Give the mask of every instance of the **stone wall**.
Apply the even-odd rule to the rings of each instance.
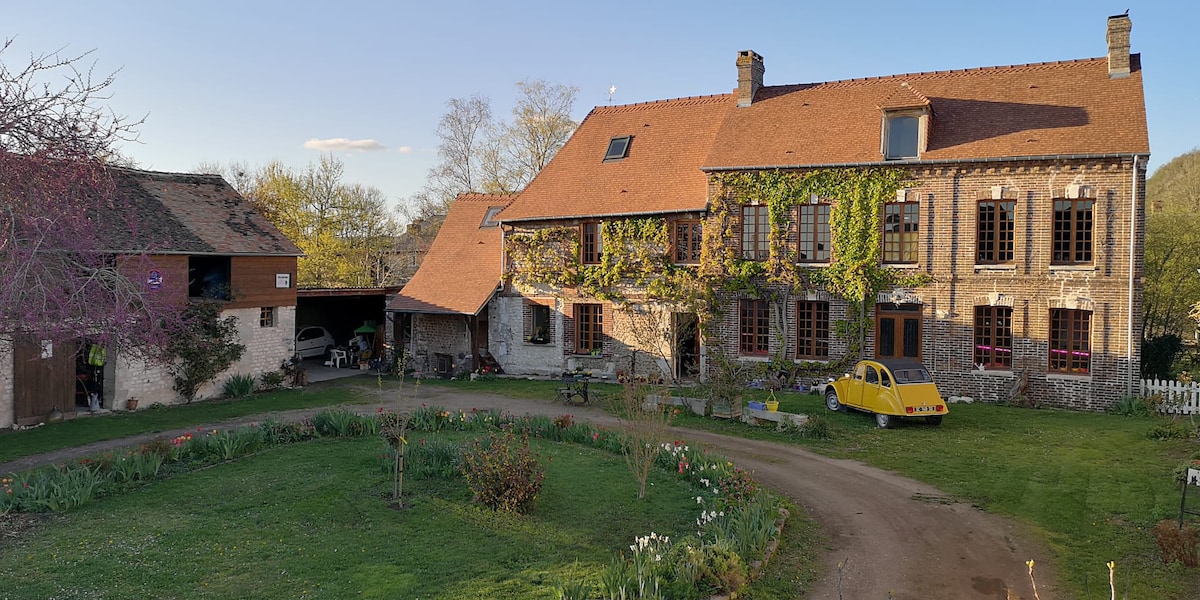
[[[552,376],[579,368],[615,377],[620,372],[669,379],[671,375],[673,352],[669,339],[671,313],[662,307],[618,304],[572,295],[554,296],[523,296],[501,295],[492,300],[489,336],[491,352],[507,374],[547,375]],[[604,340],[599,354],[581,354],[576,351],[575,305],[581,303],[601,305]],[[550,306],[550,343],[538,344],[529,341],[529,314],[533,305]]]
[[[283,361],[294,354],[295,307],[275,307],[274,327],[260,327],[260,308],[231,309],[222,312],[222,317],[233,316],[237,318],[237,333],[239,342],[246,346],[242,359],[220,374],[211,382],[200,387],[196,399],[212,398],[221,395],[224,382],[233,374],[246,374],[258,376],[266,372],[279,371]],[[174,389],[173,379],[166,365],[142,359],[127,353],[109,352],[112,372],[106,372],[105,408],[125,409],[130,398],[136,398],[139,409],[158,404],[182,404],[184,400]]]
[[[466,317],[462,315],[445,315],[413,314],[413,336],[409,350],[412,357],[411,366],[423,376],[435,373],[438,369],[437,354],[451,356],[453,370],[460,370],[469,362],[471,354],[470,339]]]
[[[496,296],[489,303],[489,350],[506,374],[552,376],[560,375],[565,367],[562,348],[563,343],[561,302],[553,297],[526,297]],[[549,343],[539,344],[529,342],[531,311],[534,304],[550,307],[550,320]]]

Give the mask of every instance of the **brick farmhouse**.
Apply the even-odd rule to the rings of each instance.
[[[807,374],[839,371],[858,356],[917,358],[930,369],[944,393],[990,401],[1022,401],[1080,409],[1102,409],[1134,391],[1140,360],[1145,167],[1149,151],[1140,57],[1129,52],[1130,18],[1123,15],[1108,18],[1106,57],[777,86],[764,85],[765,59],[751,50],[736,54],[737,88],[733,93],[594,108],[548,166],[514,199],[471,198],[456,202],[446,222],[472,205],[471,228],[445,228],[433,247],[487,246],[493,253],[454,266],[432,264],[417,299],[406,289],[389,310],[417,313],[413,301],[448,307],[466,291],[461,283],[472,271],[472,305],[451,309],[474,320],[458,330],[453,352],[413,320],[405,341],[415,355],[489,353],[506,372],[550,375],[576,368],[674,378],[704,378],[722,359]],[[485,222],[495,222],[486,245],[472,240]]]

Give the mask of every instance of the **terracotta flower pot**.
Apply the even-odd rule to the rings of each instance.
[[[127,410],[132,411],[136,410],[138,403],[138,398],[129,398],[127,401]]]

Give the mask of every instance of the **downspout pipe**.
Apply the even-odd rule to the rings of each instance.
[[[1139,156],[1134,153],[1132,165],[1130,215],[1129,258],[1128,283],[1128,305],[1127,310],[1128,320],[1127,343],[1127,355],[1129,367],[1129,374],[1126,381],[1126,397],[1132,396],[1134,378],[1139,375],[1134,372],[1133,348],[1134,318],[1134,292],[1135,262],[1138,203],[1138,164]]]

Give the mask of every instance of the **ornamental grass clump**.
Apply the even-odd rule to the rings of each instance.
[[[462,451],[462,469],[464,477],[474,494],[475,501],[489,508],[525,514],[533,510],[545,476],[544,468],[538,463],[538,457],[530,449],[527,432],[518,437],[511,427],[505,427],[501,432],[489,434],[486,438],[478,438],[466,444]]]
[[[247,397],[255,391],[257,384],[256,379],[253,375],[237,373],[230,376],[223,384],[223,392],[226,397],[234,399]]]
[[[114,459],[110,467],[115,481],[123,483],[145,482],[156,478],[161,470],[167,455],[153,451],[132,451]]]
[[[435,437],[415,439],[404,447],[404,474],[417,479],[455,479],[462,476],[461,465],[461,445],[452,441]],[[397,449],[390,444],[384,443],[377,456],[381,470],[390,475],[394,474]]]
[[[367,437],[379,434],[379,422],[375,416],[364,416],[344,409],[322,411],[313,417],[313,426],[319,435],[333,437]]]

